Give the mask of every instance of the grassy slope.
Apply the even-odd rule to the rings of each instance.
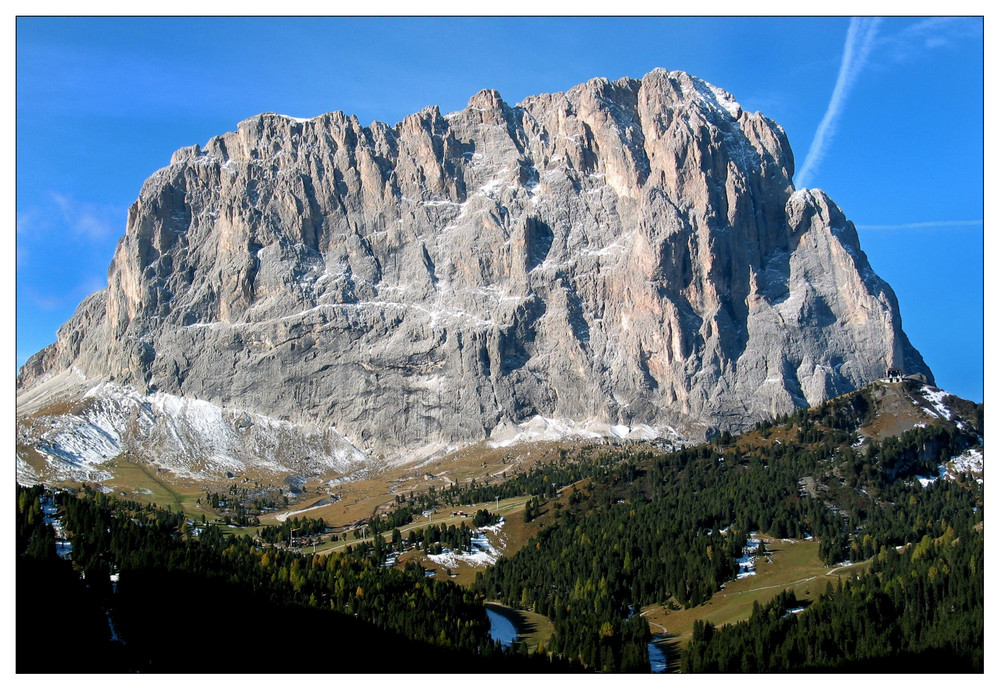
[[[650,623],[652,633],[666,633],[684,645],[689,641],[694,621],[698,619],[710,621],[717,626],[750,618],[754,600],[764,604],[784,589],[792,589],[799,600],[814,600],[825,591],[827,581],[836,585],[838,577],[845,577],[855,570],[867,568],[869,562],[837,567],[824,565],[818,557],[818,541],[775,540],[764,535],[769,554],[769,562],[757,562],[757,575],[729,583],[707,603],[688,609],[672,610],[659,606],[646,607],[642,613]]]
[[[144,464],[134,462],[124,453],[101,467],[114,474],[116,482],[109,485],[133,492],[140,492],[142,502],[155,503],[159,506],[173,510],[181,510],[190,516],[204,512],[208,515],[212,511],[203,511],[196,501],[202,494],[192,487],[158,478],[155,470]]]
[[[642,614],[649,622],[652,634],[667,633],[674,641],[686,645],[689,639],[694,621],[698,619],[708,620],[717,625],[735,622],[749,618],[755,600],[763,604],[784,589],[792,589],[799,600],[814,600],[825,591],[827,581],[836,586],[838,578],[868,567],[868,562],[836,567],[824,565],[818,557],[818,541],[790,540],[775,540],[763,534],[769,553],[769,561],[757,563],[757,575],[731,582],[707,603],[690,609],[669,610],[661,606],[646,607]],[[522,547],[544,522],[523,523],[523,503],[520,512],[508,518],[508,527],[504,532],[507,542],[504,551],[510,555]],[[552,631],[552,624],[545,617],[535,613],[511,609],[522,615],[530,626],[526,640],[531,650],[540,642],[547,644]],[[469,567],[454,580],[460,584],[472,583],[475,571]]]

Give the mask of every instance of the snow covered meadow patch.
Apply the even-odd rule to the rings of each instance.
[[[969,448],[960,455],[951,459],[951,471],[952,477],[964,472],[982,474],[984,470],[984,461],[983,452],[975,448]],[[977,479],[982,484],[982,478]]]
[[[227,472],[244,472],[250,467],[275,474],[339,472],[350,471],[367,462],[366,455],[332,427],[301,425],[239,410],[223,408],[209,402],[157,392],[143,396],[133,388],[113,383],[101,383],[88,390],[72,412],[34,416],[18,422],[18,443],[33,447],[47,462],[49,472],[57,477],[91,482],[112,479],[100,466],[125,452],[181,476],[204,478]],[[28,463],[19,463],[19,472],[28,478]]]
[[[934,476],[917,476],[916,479],[924,489],[925,488],[942,478],[946,476],[947,469],[944,465],[940,466],[938,475]]]
[[[743,548],[743,555],[737,560],[740,570],[737,576],[737,580],[756,575],[755,564],[757,560],[756,552],[762,543],[762,540],[756,536],[757,532],[752,532],[749,536],[746,544]]]
[[[37,483],[40,483],[38,475],[34,468],[18,454],[16,456],[16,480],[19,485],[24,486],[31,486]]]
[[[917,481],[925,488],[940,479],[957,480],[960,474],[967,473],[982,475],[984,468],[983,452],[975,448],[970,448],[952,459],[947,463],[939,466],[937,475],[929,477],[916,476]],[[982,476],[976,476],[976,480],[979,484],[983,484]]]
[[[19,420],[17,431],[17,444],[32,447],[46,462],[49,472],[59,479],[93,482],[110,479],[111,475],[99,469],[99,465],[119,455],[123,449],[123,433],[130,418],[124,411],[129,403],[122,401],[85,399],[85,403],[64,414],[31,418],[28,423],[22,424]],[[19,458],[18,469],[19,476],[40,478],[37,471]]]
[[[958,419],[956,414],[944,402],[945,398],[951,396],[949,392],[939,389],[935,390],[926,385],[921,387],[920,391],[925,400],[930,403],[933,408],[933,412],[926,410],[930,414],[941,418],[948,421],[955,420],[956,425],[961,429],[966,430],[964,423]]]
[[[449,549],[444,550],[441,554],[428,555],[428,558],[438,565],[451,569],[457,569],[462,564],[474,567],[482,567],[493,565],[500,556],[500,552],[491,542],[485,533],[493,533],[495,538],[499,539],[499,530],[505,525],[502,518],[498,523],[482,528],[478,531],[473,533],[472,540],[472,552],[457,553]],[[501,541],[501,547],[505,545]]]
[[[40,498],[40,502],[42,510],[44,523],[52,526],[56,536],[56,551],[58,558],[67,559],[71,558],[72,550],[72,544],[61,521],[57,516],[58,508],[54,503],[51,496],[46,494]]]

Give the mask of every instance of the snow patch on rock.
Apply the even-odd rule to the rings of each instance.
[[[980,475],[975,477],[976,481],[981,485],[983,484],[984,460],[983,451],[977,448],[970,448],[954,458],[948,463],[947,476],[950,479],[957,479],[958,475],[962,473],[971,473],[975,475]]]
[[[970,473],[977,475],[982,475],[984,468],[984,459],[982,450],[975,448],[971,448],[954,457],[947,463],[939,466],[937,475],[929,477],[916,477],[917,481],[925,488],[940,479],[955,481],[963,473]],[[976,481],[982,485],[983,481],[982,476],[976,476]]]
[[[492,448],[505,447],[521,443],[570,439],[599,439],[606,438],[630,440],[650,440],[661,438],[672,440],[680,440],[676,432],[672,427],[657,428],[644,424],[631,426],[620,424],[613,425],[593,420],[580,421],[568,419],[554,419],[536,415],[530,419],[515,426],[508,423],[503,423],[494,429],[486,446]]]
[[[332,471],[345,472],[367,462],[366,455],[332,427],[297,424],[239,410],[223,408],[209,402],[157,392],[146,396],[130,387],[114,383],[101,383],[88,390],[74,413],[35,416],[18,422],[18,442],[33,446],[46,460],[54,477],[84,481],[106,481],[113,477],[99,466],[126,452],[132,457],[185,477],[206,478],[229,472],[242,472],[252,468],[276,474],[317,474]],[[18,473],[27,480],[38,475],[27,463],[19,460]]]
[[[926,410],[930,414],[941,418],[948,421],[954,420],[957,426],[961,429],[967,429],[962,421],[958,419],[956,414],[944,402],[944,398],[951,395],[949,392],[924,385],[920,391],[925,400],[933,406],[933,412]]]

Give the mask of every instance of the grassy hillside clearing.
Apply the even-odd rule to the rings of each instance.
[[[708,621],[717,626],[748,619],[752,611],[754,601],[764,604],[784,589],[791,589],[800,601],[813,601],[825,591],[828,582],[836,586],[838,578],[848,578],[853,572],[868,568],[869,561],[843,566],[824,565],[819,558],[819,542],[812,540],[773,539],[763,534],[763,538],[769,554],[767,561],[757,561],[756,575],[727,583],[724,589],[716,593],[707,603],[688,609],[673,609],[660,606],[646,607],[641,614],[649,621],[651,633],[667,633],[684,647],[689,640],[694,621],[699,619]]]

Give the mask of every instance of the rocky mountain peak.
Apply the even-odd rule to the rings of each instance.
[[[470,98],[467,105],[467,109],[471,110],[502,111],[510,108],[500,96],[499,92],[493,89],[484,89],[479,92]]]
[[[657,69],[639,79],[594,79],[562,93],[540,94],[511,107],[492,89],[475,94],[465,109],[444,116],[432,105],[390,127],[334,112],[305,120],[265,113],[240,122],[236,130],[179,151],[144,184],[112,261],[107,288],[85,300],[51,346],[29,360],[19,375],[19,413],[30,411],[73,387],[46,387],[46,381],[114,382],[144,395],[169,395],[296,423],[332,426],[364,452],[402,457],[416,448],[453,446],[497,437],[533,420],[569,420],[575,428],[701,437],[715,429],[732,429],[857,388],[894,366],[933,379],[902,331],[895,296],[870,268],[852,224],[821,190],[793,190],[793,155],[782,128],[759,113],[746,113],[730,94],[690,75]]]

